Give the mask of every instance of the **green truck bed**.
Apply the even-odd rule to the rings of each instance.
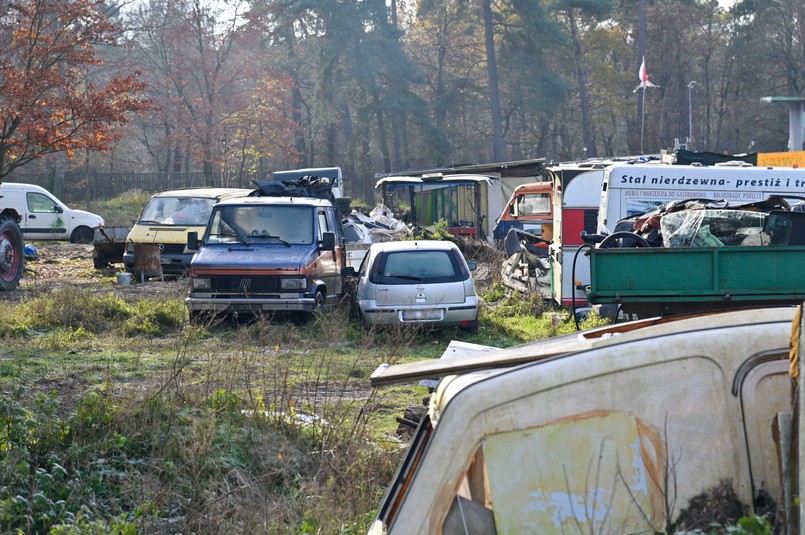
[[[623,312],[641,316],[756,306],[793,304],[805,301],[805,246],[773,246],[737,247],[636,248],[614,248],[594,249],[590,251],[591,284],[587,291],[590,304],[619,304]]]

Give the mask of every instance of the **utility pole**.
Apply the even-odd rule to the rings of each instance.
[[[692,92],[697,82],[695,81],[691,81],[687,84],[689,96],[689,133],[686,145],[689,151],[693,142],[693,132],[692,109]]]

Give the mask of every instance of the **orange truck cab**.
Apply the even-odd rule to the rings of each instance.
[[[550,226],[553,221],[553,204],[552,200],[553,184],[549,181],[522,184],[516,188],[500,216],[497,220],[493,232],[494,240],[503,240],[511,228],[525,231],[550,240]],[[545,232],[549,236],[542,236]]]

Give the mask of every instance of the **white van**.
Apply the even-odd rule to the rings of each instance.
[[[18,219],[25,240],[68,240],[73,243],[81,243],[88,244],[93,242],[96,229],[104,225],[103,217],[86,211],[71,209],[45,189],[37,185],[3,182],[0,186],[0,212],[8,213]]]
[[[626,217],[645,212],[670,201],[696,198],[728,201],[733,204],[739,204],[765,200],[769,195],[794,196],[805,196],[805,169],[778,167],[741,167],[724,165],[706,166],[656,164],[614,165],[605,172],[602,184],[597,229],[599,233],[613,233],[618,221]]]

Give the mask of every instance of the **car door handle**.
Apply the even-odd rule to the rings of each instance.
[[[28,218],[31,219],[36,219],[36,216],[34,215],[29,215]]]

